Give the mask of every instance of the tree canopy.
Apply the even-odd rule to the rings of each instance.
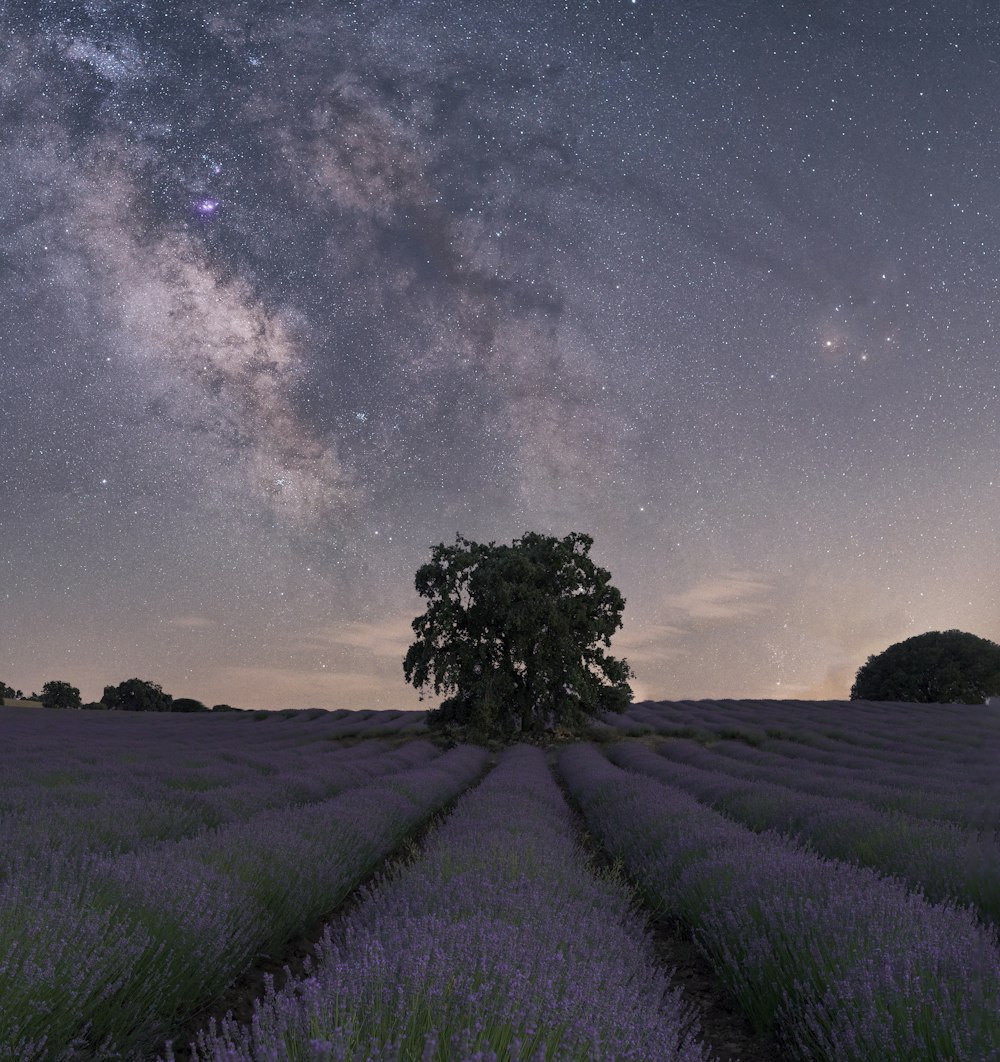
[[[116,686],[105,686],[101,700],[108,708],[127,711],[170,711],[172,699],[170,694],[165,694],[160,686],[154,683],[135,678],[124,681]]]
[[[173,699],[170,705],[170,711],[175,712],[187,713],[198,712],[205,712],[209,711],[208,707],[202,702],[197,699],[182,697]]]
[[[81,707],[81,697],[79,689],[64,681],[48,681],[43,685],[40,698],[43,706],[48,708],[75,709]]]
[[[610,581],[610,573],[588,557],[594,539],[576,531],[561,539],[529,532],[509,545],[481,544],[457,535],[455,544],[433,546],[430,561],[416,572],[415,590],[430,603],[425,612],[411,623],[417,637],[403,663],[405,678],[420,690],[449,695],[428,717],[432,726],[461,725],[476,735],[508,737],[518,732],[538,732],[559,724],[573,726],[604,710],[623,711],[633,696],[627,680],[633,675],[627,663],[605,653],[612,636],[620,627],[625,600]]]
[[[987,698],[1000,693],[1000,644],[957,630],[931,631],[892,645],[879,654],[871,656],[859,670],[851,692],[851,700],[882,700],[936,703],[984,703]]]

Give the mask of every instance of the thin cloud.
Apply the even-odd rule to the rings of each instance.
[[[626,621],[625,627],[613,637],[612,652],[616,657],[624,657],[633,667],[649,664],[660,664],[666,659],[679,655],[683,651],[675,644],[688,633],[681,627],[663,623],[641,624],[630,624]]]
[[[692,620],[714,620],[727,621],[759,614],[769,610],[772,606],[766,598],[774,586],[759,575],[747,572],[733,572],[705,578],[683,593],[667,596],[666,603]]]
[[[306,636],[306,643],[313,648],[336,648],[362,651],[371,656],[402,659],[414,638],[411,622],[406,619],[394,619],[373,623],[357,621],[323,627]]]
[[[169,618],[166,622],[170,626],[183,629],[196,630],[201,630],[211,628],[215,626],[215,621],[203,616],[193,615],[186,615]]]

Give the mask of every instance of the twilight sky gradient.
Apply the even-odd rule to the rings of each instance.
[[[418,611],[412,576],[434,542],[585,530],[628,601],[616,651],[634,664],[636,697],[840,697],[867,654],[923,630],[957,627],[1000,641],[1000,17],[995,4],[661,0],[427,0],[175,3],[134,0],[0,0],[0,679],[29,690],[54,677],[81,686],[85,699],[134,674],[174,693],[251,707],[417,707],[400,665]]]

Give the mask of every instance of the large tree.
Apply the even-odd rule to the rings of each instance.
[[[123,681],[117,686],[106,686],[101,699],[108,708],[127,711],[169,711],[173,698],[164,692],[160,686],[154,683],[136,678]]]
[[[859,670],[851,692],[851,700],[899,701],[933,703],[983,703],[989,697],[1000,693],[1000,644],[955,629],[942,632],[931,631],[892,645],[879,654],[871,656]]]
[[[40,699],[43,706],[49,708],[72,709],[80,708],[82,702],[79,689],[67,682],[54,680],[46,682],[43,686]]]
[[[528,532],[510,545],[482,544],[457,536],[455,544],[433,546],[430,561],[416,572],[415,590],[429,602],[426,612],[411,623],[416,637],[403,662],[405,678],[425,694],[428,690],[448,696],[430,716],[431,725],[458,724],[476,735],[508,737],[518,732],[538,732],[560,724],[574,726],[604,710],[622,711],[631,701],[630,666],[604,652],[620,623],[625,600],[610,581],[610,572],[596,565],[588,554],[594,539],[576,531],[561,539]]]

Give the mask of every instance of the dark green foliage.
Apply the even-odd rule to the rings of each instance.
[[[105,686],[102,700],[110,709],[128,711],[170,711],[173,698],[169,694],[165,694],[159,685],[135,678],[121,682],[117,687]]]
[[[620,623],[625,599],[610,582],[610,573],[594,564],[589,555],[592,538],[576,531],[562,539],[530,532],[510,545],[480,544],[457,536],[454,546],[433,546],[431,560],[416,572],[415,590],[430,602],[425,613],[412,621],[417,640],[410,646],[403,663],[405,678],[420,690],[448,695],[437,710],[428,713],[428,724],[439,730],[458,725],[477,737],[510,737],[517,733],[536,733],[559,726],[575,727],[604,710],[621,711],[631,702],[632,692],[627,680],[633,675],[627,663],[604,653]]]
[[[205,712],[209,710],[207,706],[198,700],[191,698],[174,698],[171,703],[170,707],[170,711],[175,712]]]
[[[213,705],[211,710],[215,712],[237,712],[242,710],[224,703]]]
[[[101,701],[89,702],[81,704],[81,710],[108,710],[108,705]]]
[[[19,699],[20,695],[18,691],[11,687],[0,681],[0,704],[2,704],[5,699]]]
[[[931,703],[984,703],[989,696],[1000,694],[1000,645],[965,632],[950,630],[927,632],[891,646],[880,654],[871,656],[859,670],[851,692],[851,700],[901,701]]]
[[[81,706],[81,697],[79,689],[64,681],[48,681],[43,686],[41,696],[41,702],[44,707],[49,708],[75,709]]]

